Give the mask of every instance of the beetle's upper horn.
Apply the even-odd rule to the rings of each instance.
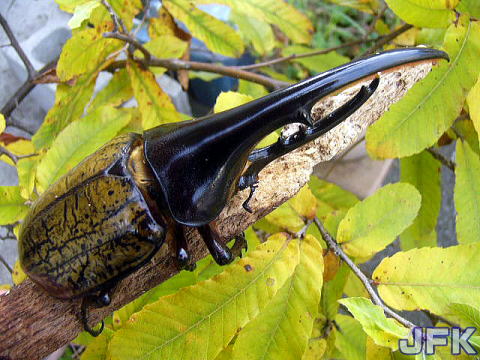
[[[389,51],[360,59],[333,69],[281,90],[276,91],[264,97],[230,110],[193,121],[183,122],[156,127],[145,132],[145,155],[148,162],[156,176],[162,190],[162,197],[175,220],[186,225],[197,226],[213,221],[219,214],[232,194],[253,148],[260,140],[273,131],[289,123],[300,122],[311,127],[310,111],[313,105],[323,97],[361,79],[398,66],[431,59],[448,59],[447,53],[424,47]],[[339,119],[343,120],[348,113],[344,108]],[[316,129],[316,134],[322,133]]]

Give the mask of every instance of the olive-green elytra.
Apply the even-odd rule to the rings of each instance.
[[[108,288],[149,260],[162,244],[165,237],[165,227],[159,214],[152,214],[149,204],[148,184],[142,187],[136,184],[138,170],[129,166],[129,160],[137,147],[141,149],[143,144],[139,135],[130,134],[115,138],[81,163],[69,173],[53,185],[37,201],[24,221],[20,234],[19,250],[22,267],[29,277],[55,297],[66,298],[85,296]]]

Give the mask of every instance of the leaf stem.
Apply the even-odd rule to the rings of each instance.
[[[412,329],[417,326],[406,319],[402,317],[386,306],[373,288],[371,284],[372,280],[367,277],[358,267],[345,253],[341,247],[326,229],[320,220],[316,217],[314,221],[321,234],[323,238],[327,243],[330,248],[334,250],[337,255],[349,266],[354,273],[360,280],[363,284],[375,304],[381,307],[385,313],[389,315],[403,325],[408,328]]]

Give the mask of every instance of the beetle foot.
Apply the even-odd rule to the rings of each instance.
[[[235,237],[235,241],[231,249],[230,250],[235,259],[237,257],[241,258],[242,256],[242,251],[245,250],[245,253],[248,249],[248,244],[245,237],[245,233],[243,232],[241,233]]]
[[[250,187],[250,193],[248,197],[243,203],[242,205],[245,210],[250,213],[253,213],[253,211],[249,205],[250,200],[253,198],[254,193],[258,186],[258,182],[251,184]]]
[[[206,225],[201,226],[197,228],[210,253],[217,264],[222,265],[226,265],[230,263],[235,259],[232,253],[229,248],[220,241],[219,234],[213,222]]]
[[[96,296],[88,296],[83,299],[81,307],[81,321],[85,331],[87,331],[91,336],[96,337],[101,334],[104,328],[104,322],[102,319],[100,329],[94,329],[88,325],[88,307],[91,303],[96,307],[101,307],[106,306],[110,303],[110,299],[108,295],[105,298],[103,294],[98,297]],[[104,305],[104,301],[103,300],[108,298],[108,303]]]

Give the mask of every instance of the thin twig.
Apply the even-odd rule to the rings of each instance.
[[[121,33],[115,32],[107,32],[103,34],[103,37],[116,39],[124,41],[131,45],[136,49],[137,49],[142,52],[147,62],[151,59],[152,55],[151,54],[142,44],[132,37]]]
[[[310,57],[326,54],[337,50],[349,47],[370,41],[373,39],[360,39],[350,42],[326,49],[318,50],[301,54],[292,54],[288,56],[277,58],[263,62],[249,65],[240,66],[236,66],[237,69],[248,70],[255,69],[272,65],[279,63],[301,58]]]
[[[1,254],[0,256],[0,263],[2,263],[9,272],[11,275],[13,272],[13,270],[7,262],[2,256]]]
[[[456,163],[453,161],[447,158],[436,149],[431,147],[426,149],[433,157],[442,163],[442,165],[446,166],[448,168],[453,172],[454,172],[456,167]]]
[[[18,156],[14,154],[4,147],[2,146],[0,146],[0,156],[3,155],[5,155],[11,159],[14,163],[14,164],[18,164],[17,163],[19,159]]]
[[[120,32],[124,34],[127,34],[128,32],[125,25],[121,19],[115,12],[111,5],[109,4],[107,0],[102,0],[101,2],[105,7],[109,13],[113,21],[114,25],[114,32]]]
[[[7,120],[7,125],[16,127],[29,133],[31,133],[31,131],[16,124],[13,121],[9,120],[10,115],[24,98],[32,91],[36,84],[33,82],[40,77],[45,73],[55,68],[57,60],[54,60],[46,65],[35,74],[33,78],[26,81],[15,93],[0,110],[0,113],[4,115]]]
[[[357,266],[344,252],[340,245],[336,241],[329,233],[318,218],[315,218],[314,221],[320,232],[323,238],[327,243],[330,248],[334,250],[337,255],[347,264],[364,285],[367,291],[371,297],[374,303],[382,308],[385,313],[389,315],[403,325],[408,328],[412,329],[417,326],[407,320],[396,313],[384,304],[371,285],[371,281]]]
[[[0,14],[0,24],[9,39],[12,46],[15,50],[24,64],[27,70],[28,76],[30,80],[37,74],[32,64],[26,55],[18,42],[5,18]]]
[[[405,32],[413,28],[413,26],[409,24],[404,24],[404,25],[389,34],[382,37],[371,47],[364,52],[362,56],[367,55],[373,53],[382,47],[386,44]]]

